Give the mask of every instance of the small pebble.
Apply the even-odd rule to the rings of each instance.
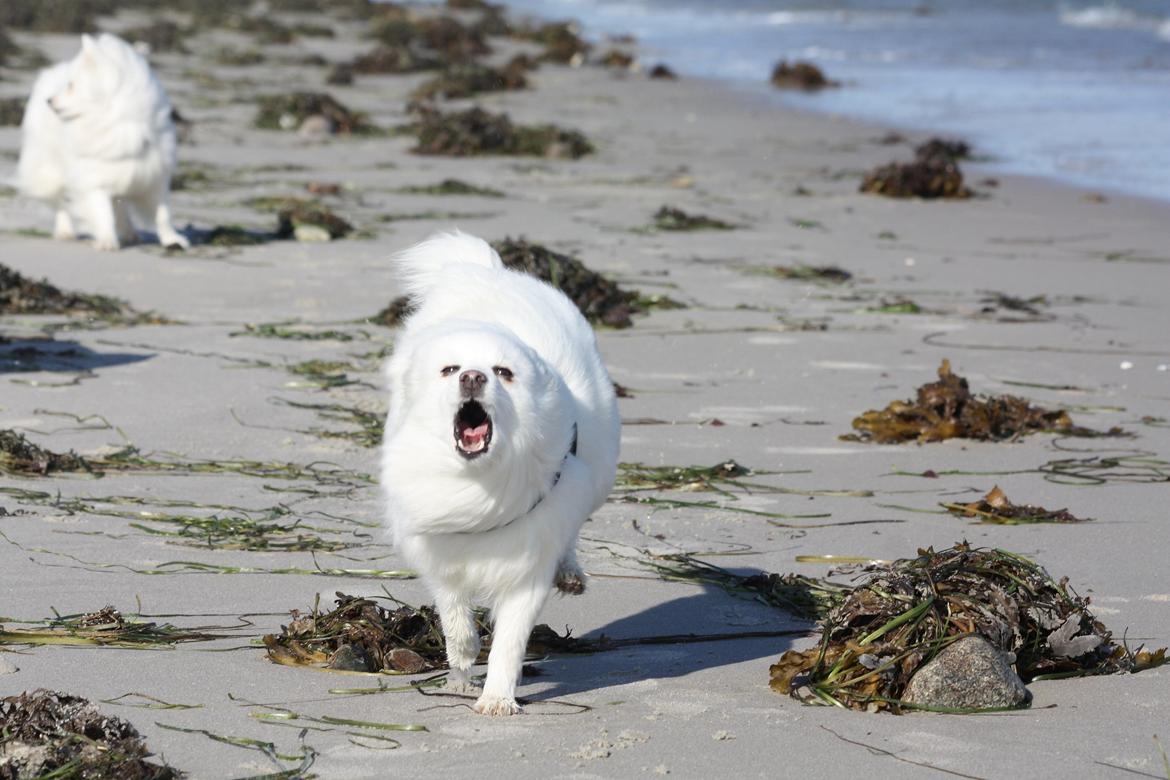
[[[1134,364],[1130,361],[1127,360],[1120,363],[1120,370],[1129,370],[1133,368]]]

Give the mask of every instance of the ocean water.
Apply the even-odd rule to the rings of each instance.
[[[999,170],[1048,177],[1079,186],[1170,200],[1170,0],[1119,0],[1107,3],[1012,0],[831,0],[801,3],[760,0],[508,0],[509,8],[546,17],[578,19],[590,39],[625,33],[634,35],[650,61],[664,61],[681,74],[725,79],[785,104],[964,137]],[[780,59],[812,61],[844,86],[814,94],[795,94],[766,86],[773,65]]]

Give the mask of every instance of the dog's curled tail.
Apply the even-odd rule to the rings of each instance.
[[[472,265],[489,268],[503,268],[503,262],[495,250],[484,239],[457,230],[437,233],[417,244],[396,254],[391,258],[398,276],[410,298],[417,301],[425,299],[429,291],[436,286],[449,274],[458,272],[458,265]]]

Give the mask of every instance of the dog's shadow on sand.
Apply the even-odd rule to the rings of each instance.
[[[553,682],[553,686],[523,697],[533,703],[646,680],[681,677],[700,671],[762,659],[775,660],[800,637],[813,631],[814,623],[794,617],[779,609],[732,596],[718,587],[707,586],[702,593],[670,600],[614,621],[583,636],[587,639],[596,639],[602,636],[616,640],[687,635],[744,635],[710,641],[643,642],[589,654],[557,654],[538,665],[540,676],[524,678],[523,685]],[[767,684],[767,667],[763,665],[759,678]],[[776,636],[758,636],[774,631]]]
[[[153,355],[96,351],[75,341],[48,339],[16,339],[6,342],[0,336],[0,374],[47,372],[87,375],[104,368],[140,362],[150,359]]]

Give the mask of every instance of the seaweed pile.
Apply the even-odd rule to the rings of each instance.
[[[572,22],[550,22],[541,25],[518,28],[511,30],[513,38],[535,42],[545,47],[539,58],[542,61],[564,64],[579,64],[583,62],[593,47],[580,37],[577,25]]]
[[[917,197],[927,199],[947,198],[962,199],[971,197],[972,193],[963,183],[963,176],[957,161],[969,157],[969,147],[964,141],[933,138],[915,148],[915,160],[907,163],[894,162],[874,169],[865,175],[859,190],[864,193],[883,195],[888,197],[903,198]]]
[[[307,119],[320,117],[326,124],[330,133],[339,134],[368,134],[377,132],[378,128],[371,124],[363,114],[352,111],[327,93],[295,92],[290,94],[264,96],[259,99],[259,110],[253,122],[257,128],[273,130],[295,130],[301,128]]]
[[[387,47],[425,52],[447,63],[467,62],[492,52],[478,28],[465,25],[452,17],[442,16],[415,18],[401,9],[389,7],[373,22],[372,37]]]
[[[117,299],[101,295],[87,294],[62,291],[46,280],[34,281],[0,263],[0,314],[85,314],[107,319],[133,315],[133,310]]]
[[[851,273],[837,266],[818,266],[796,265],[794,266],[773,266],[771,270],[776,277],[782,279],[814,282],[843,283],[852,279]]]
[[[709,216],[690,214],[680,209],[665,205],[658,209],[653,216],[653,224],[655,229],[667,231],[727,230],[735,229],[735,225]]]
[[[617,328],[632,326],[631,314],[636,308],[639,297],[636,293],[624,290],[615,283],[588,268],[576,258],[521,239],[506,238],[493,245],[506,267],[525,272],[546,281],[563,292],[578,308],[589,322]]]
[[[356,57],[352,62],[345,65],[351,73],[366,74],[403,74],[436,69],[442,64],[437,58],[417,51],[408,46],[379,44],[369,51]]]
[[[1073,523],[1086,522],[1089,518],[1078,518],[1066,509],[1050,510],[1038,506],[1013,504],[999,486],[995,486],[979,501],[964,504],[954,503],[944,503],[940,505],[954,515],[967,518],[977,518],[981,524],[1015,525],[1045,523]]]
[[[0,698],[0,723],[4,724],[0,737],[0,778],[118,778],[122,780],[169,780],[183,776],[178,770],[146,760],[151,754],[141,736],[130,723],[120,718],[102,714],[94,703],[80,697],[44,689]]]
[[[916,671],[954,641],[972,634],[980,635],[1000,651],[1014,656],[1016,673],[1026,682],[1038,679],[1138,671],[1165,663],[1165,649],[1133,651],[1112,641],[1112,635],[1088,610],[1088,600],[1075,594],[1064,579],[1056,582],[1041,566],[1019,555],[1000,550],[974,548],[963,542],[943,551],[919,550],[918,557],[867,567],[868,579],[851,591],[823,620],[819,645],[804,651],[788,650],[770,669],[772,688],[807,702],[900,712],[913,706],[902,699]]]
[[[133,27],[120,32],[121,37],[132,43],[142,43],[149,47],[152,53],[165,51],[181,53],[189,53],[184,44],[190,34],[171,19],[155,19],[148,23]]]
[[[291,612],[292,619],[279,635],[267,635],[263,637],[268,657],[277,664],[366,672],[390,671],[404,673],[417,673],[446,667],[445,646],[437,615],[431,607],[416,608],[400,603],[396,609],[386,609],[370,599],[351,596],[337,592],[335,609],[322,614],[315,605],[311,613],[302,615],[297,609]],[[487,627],[479,622],[481,636],[487,633]]]
[[[958,438],[985,440],[1006,440],[1037,432],[1055,432],[1065,435],[1081,436],[1124,435],[1120,429],[1115,428],[1102,432],[1074,425],[1066,411],[1046,409],[1031,405],[1026,399],[1009,395],[982,397],[971,394],[966,379],[952,373],[949,360],[944,359],[938,370],[939,380],[919,387],[915,401],[892,401],[884,410],[869,410],[854,419],[852,424],[857,433],[841,436],[845,440],[885,443],[899,443],[908,441],[929,442]]]
[[[525,63],[514,60],[500,69],[473,62],[452,64],[436,77],[423,83],[412,92],[412,97],[416,99],[430,99],[441,98],[446,99],[465,98],[484,92],[515,90],[525,89],[528,85]]]
[[[473,196],[497,198],[504,197],[504,193],[498,190],[469,183],[462,180],[449,178],[432,185],[415,185],[403,187],[397,191],[409,194],[445,196]]]
[[[278,222],[275,236],[279,239],[287,239],[294,238],[299,241],[322,241],[339,239],[349,235],[353,230],[353,226],[347,221],[319,202],[300,199],[289,199],[278,208],[277,216]]]
[[[148,648],[169,647],[179,643],[207,641],[222,638],[217,634],[177,628],[171,625],[128,619],[112,606],[106,606],[97,612],[55,617],[45,625],[32,628],[5,629],[0,625],[0,644],[14,645],[103,646],[125,648]]]
[[[0,473],[39,475],[43,476],[55,472],[72,472],[89,471],[89,465],[84,459],[72,452],[63,454],[50,451],[32,443],[22,434],[10,429],[0,429]]]
[[[807,91],[815,91],[826,88],[840,86],[839,82],[828,79],[820,68],[809,62],[797,61],[790,64],[786,61],[780,61],[774,67],[769,81],[774,87],[788,89],[799,89]]]
[[[6,0],[0,6],[0,26],[34,32],[63,33],[91,33],[97,30],[96,16],[112,13],[118,4],[112,0]]]
[[[19,126],[23,119],[24,109],[27,101],[22,97],[0,98],[0,126]]]
[[[514,124],[507,114],[494,114],[477,107],[461,111],[444,113],[430,106],[420,105],[415,107],[418,120],[411,129],[418,136],[418,145],[412,150],[415,154],[456,156],[501,155],[532,156],[559,159],[576,159],[593,152],[593,146],[580,132],[564,129],[553,124],[530,125]]]
[[[577,307],[589,322],[616,328],[631,327],[631,313],[649,307],[638,294],[622,289],[614,282],[589,269],[577,258],[551,250],[546,247],[520,239],[507,238],[492,245],[500,255],[506,267],[533,275],[561,290]],[[369,320],[387,327],[397,327],[414,309],[407,296],[399,296]],[[664,299],[664,305],[669,305],[669,299]]]

